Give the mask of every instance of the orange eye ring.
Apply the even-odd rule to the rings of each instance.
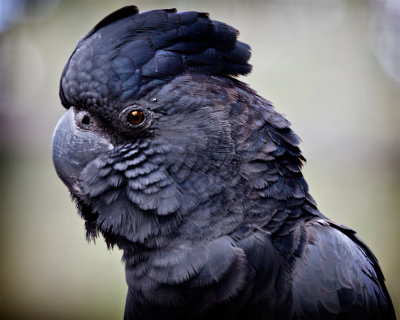
[[[142,124],[145,119],[145,115],[143,111],[141,110],[132,110],[128,115],[128,121],[131,125],[135,125],[136,126]]]

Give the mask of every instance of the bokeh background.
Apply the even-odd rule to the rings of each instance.
[[[181,11],[192,10],[209,12],[212,18],[226,22],[240,30],[240,40],[252,45],[253,72],[243,80],[276,105],[277,110],[286,115],[303,141],[302,150],[308,160],[304,172],[312,193],[323,213],[335,220],[357,230],[360,237],[371,247],[381,264],[396,310],[400,315],[400,232],[400,138],[400,2],[396,0],[347,0],[193,1],[88,1],[0,0],[0,305],[0,319],[122,319],[126,289],[120,251],[108,251],[101,238],[91,243],[86,242],[83,224],[69,198],[68,192],[56,175],[52,167],[50,146],[53,128],[63,111],[58,98],[58,83],[61,72],[78,39],[107,14],[123,5],[136,4],[141,10],[174,7]]]

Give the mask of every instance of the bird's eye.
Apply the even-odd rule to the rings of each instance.
[[[143,111],[141,110],[132,110],[128,115],[128,120],[130,124],[135,125],[139,125],[144,121],[145,117],[145,115]]]
[[[151,111],[137,104],[126,107],[119,115],[119,120],[121,125],[121,129],[125,130],[129,134],[133,134],[146,129],[152,124],[153,114]]]

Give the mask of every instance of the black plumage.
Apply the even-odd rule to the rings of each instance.
[[[57,125],[53,139],[53,159],[58,174],[68,187],[86,224],[88,237],[95,237],[101,232],[109,246],[117,246],[123,250],[128,288],[125,319],[203,319],[212,317],[266,319],[395,319],[393,307],[377,259],[353,231],[330,220],[319,212],[301,172],[304,159],[299,148],[299,138],[290,128],[290,123],[267,102],[234,76],[250,73],[250,46],[237,40],[238,32],[226,24],[208,19],[208,13],[178,12],[174,9],[160,10],[139,13],[136,7],[130,6],[116,11],[99,22],[78,44],[63,72],[60,84],[61,102],[68,110]]]

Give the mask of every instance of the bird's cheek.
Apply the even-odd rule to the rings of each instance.
[[[114,148],[113,144],[100,134],[95,132],[82,129],[77,126],[75,122],[75,108],[70,108],[60,119],[57,124],[53,134],[52,145],[52,155],[54,166],[58,175],[70,190],[72,192],[76,194],[80,193],[79,187],[77,181],[82,170],[86,164],[94,159],[99,155]]]

